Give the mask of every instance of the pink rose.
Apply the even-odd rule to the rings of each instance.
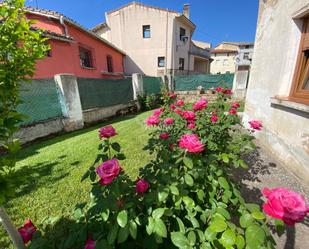
[[[193,110],[196,111],[204,109],[207,107],[207,101],[203,98],[202,98],[196,102],[193,106]]]
[[[153,116],[155,116],[159,117],[164,110],[162,109],[164,108],[158,108],[160,109],[155,109],[153,112]]]
[[[191,111],[186,111],[188,110],[182,112],[184,113],[182,114],[183,118],[184,118],[189,121],[189,120],[194,121],[196,117],[195,113]]]
[[[101,178],[100,183],[102,185],[107,185],[111,183],[119,174],[121,170],[121,168],[119,164],[117,159],[114,158],[114,159],[109,160],[104,162],[99,166],[96,169],[96,171],[100,178]]]
[[[237,113],[237,110],[233,108],[232,107],[229,111],[229,114],[234,115],[238,114]]]
[[[160,118],[158,116],[152,115],[145,119],[145,122],[147,126],[157,126],[160,122]]]
[[[170,125],[174,123],[174,119],[172,118],[166,118],[164,121],[165,126],[166,125]]]
[[[161,133],[159,137],[164,140],[167,140],[169,138],[169,134],[167,133]]]
[[[26,221],[23,226],[18,229],[18,231],[23,240],[24,243],[26,244],[32,239],[33,235],[37,230],[37,229],[34,225],[30,219],[26,220]]]
[[[177,108],[174,112],[179,115],[182,115],[183,114],[182,110],[178,109]]]
[[[214,123],[216,123],[218,119],[219,118],[215,115],[214,114],[211,118],[211,122]]]
[[[187,126],[187,128],[193,130],[191,129],[195,129],[195,127],[196,127],[194,122],[189,122]]]
[[[199,139],[199,137],[195,134],[186,134],[182,136],[179,142],[179,147],[184,149],[188,150],[188,152],[194,153],[198,153],[203,151],[204,150],[204,146]]]
[[[172,99],[175,99],[177,96],[177,94],[175,93],[170,92],[169,94],[168,92],[168,96]]]
[[[176,107],[173,103],[172,105],[171,103],[170,108],[172,111],[176,109]]]
[[[83,249],[94,249],[95,248],[95,244],[96,244],[94,240],[93,240],[91,235],[89,235],[85,245],[85,248]]]
[[[267,202],[263,204],[263,211],[268,215],[274,218],[278,219],[283,220],[285,224],[292,226],[297,222],[303,221],[305,216],[309,213],[309,208],[306,204],[305,198],[301,195],[297,193],[284,188],[275,188],[271,190],[265,187],[262,191],[263,195],[267,198]]]
[[[99,137],[102,138],[109,138],[114,136],[117,135],[117,134],[114,128],[110,125],[100,128],[99,133]]]
[[[178,106],[180,107],[184,106],[184,101],[180,99],[178,101],[177,99],[176,106]]]
[[[149,184],[146,180],[142,179],[139,179],[136,184],[136,193],[141,194],[145,193],[148,189],[149,188]]]
[[[261,130],[263,126],[261,121],[256,120],[253,120],[248,122],[249,123],[251,128],[257,130]]]
[[[232,90],[228,89],[223,90],[223,93],[229,95],[233,94],[232,93]]]
[[[240,107],[240,104],[236,102],[232,104],[232,108],[237,109]]]
[[[217,87],[216,90],[217,94],[218,93],[222,92],[223,89],[221,87]]]

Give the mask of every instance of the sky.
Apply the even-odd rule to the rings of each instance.
[[[138,1],[146,4],[177,11],[182,13],[183,4],[190,3],[190,19],[195,23],[197,27],[193,35],[193,39],[202,41],[209,42],[214,46],[219,43],[225,41],[242,41],[249,42],[254,41],[257,20],[258,8],[258,0],[142,0]],[[87,28],[92,28],[97,24],[105,21],[104,13],[117,8],[130,2],[129,0],[26,0],[26,5],[52,10],[57,11],[73,19]]]

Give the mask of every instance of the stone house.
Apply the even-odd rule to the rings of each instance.
[[[251,69],[251,75],[248,86],[247,92],[245,109],[243,121],[246,126],[248,121],[254,119],[261,120],[264,126],[262,131],[255,133],[261,145],[265,147],[277,157],[284,165],[304,182],[309,183],[309,4],[308,0],[291,0],[287,1],[269,0],[259,0],[259,12],[254,51]]]
[[[132,2],[128,4],[105,14],[105,22],[98,25],[92,29],[98,35],[119,47],[126,53],[125,70],[126,74],[140,73],[152,76],[188,74],[193,73],[209,73],[210,56],[209,48],[205,48],[205,42],[203,46],[198,42],[192,42],[191,38],[196,26],[190,19],[190,13],[189,5],[185,5],[182,13],[170,10],[147,5],[135,2]]]

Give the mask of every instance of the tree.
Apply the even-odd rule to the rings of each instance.
[[[43,38],[41,31],[33,30],[31,27],[32,22],[25,17],[24,6],[24,0],[6,0],[0,4],[0,147],[1,153],[7,154],[0,157],[0,217],[5,228],[11,237],[14,243],[17,248],[23,248],[23,244],[19,245],[21,240],[8,217],[3,206],[8,197],[12,196],[15,192],[13,181],[10,179],[10,175],[15,171],[16,155],[20,147],[18,140],[12,138],[13,134],[19,129],[19,125],[24,116],[15,110],[20,102],[19,96],[20,86],[21,82],[29,82],[34,73],[36,60],[44,57],[45,53],[49,48],[45,43],[46,38]]]

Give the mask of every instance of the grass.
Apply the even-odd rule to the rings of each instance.
[[[60,215],[69,215],[76,204],[88,200],[89,198],[90,183],[86,179],[83,183],[79,180],[93,162],[98,152],[98,146],[99,142],[98,133],[98,128],[107,124],[112,123],[119,135],[113,139],[119,142],[127,159],[122,161],[122,165],[125,170],[133,179],[137,177],[139,168],[145,165],[152,157],[142,148],[146,145],[148,138],[148,133],[143,121],[148,114],[145,113],[134,116],[128,116],[124,118],[119,118],[82,130],[59,136],[37,144],[32,145],[22,150],[19,155],[19,160],[17,164],[17,175],[22,177],[23,181],[16,191],[16,196],[6,204],[7,210],[17,227],[22,225],[25,219],[29,218],[36,224],[40,224],[44,218]],[[0,228],[0,248],[9,248],[8,239],[2,228]]]

